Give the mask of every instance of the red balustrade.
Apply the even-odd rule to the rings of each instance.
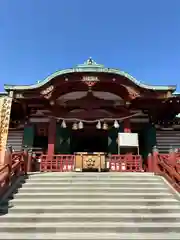
[[[74,171],[75,161],[75,156],[73,155],[67,155],[69,154],[64,155],[60,154],[61,155],[52,155],[54,156],[42,155],[40,157],[40,171],[45,172],[65,172]],[[142,172],[144,171],[142,165],[142,157],[139,155],[133,155],[129,154],[127,155],[111,155],[107,160],[107,168],[111,169],[110,170],[110,171],[121,172]]]
[[[70,155],[66,154],[65,155],[59,154],[61,155],[52,155],[54,156],[42,155],[40,157],[40,171],[45,172],[69,172],[74,170],[75,160],[75,159],[74,155]]]
[[[159,154],[158,152],[154,151],[152,155],[150,154],[148,158],[148,169],[150,172],[154,172],[156,174],[161,175],[166,178],[169,182],[176,190],[180,191],[180,153],[178,152],[172,152],[168,154]]]
[[[26,164],[24,160],[24,152],[19,152],[9,153],[7,152],[6,156],[5,156],[7,164],[4,164],[6,165],[0,167],[0,195],[4,194],[5,192],[12,183],[14,177],[17,177],[23,174],[26,174],[26,168],[25,166]]]
[[[142,157],[140,155],[136,155],[129,154],[125,155],[112,155],[108,158],[108,162],[110,171],[119,172],[142,172],[144,171],[142,165]]]

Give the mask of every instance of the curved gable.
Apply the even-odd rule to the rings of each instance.
[[[83,64],[80,64],[73,68],[69,68],[64,70],[61,70],[57,71],[49,76],[43,80],[38,82],[38,83],[31,85],[18,86],[16,85],[4,85],[4,89],[8,91],[9,90],[31,90],[39,88],[46,84],[56,77],[76,72],[89,73],[107,73],[116,75],[124,77],[135,84],[136,85],[142,88],[152,90],[161,90],[165,91],[169,90],[171,91],[175,91],[176,87],[177,86],[157,86],[149,85],[142,83],[127,73],[118,69],[112,68],[107,68],[103,66],[105,65],[98,64],[90,58]]]

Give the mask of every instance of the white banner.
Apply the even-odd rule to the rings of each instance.
[[[119,147],[137,147],[139,146],[138,135],[137,133],[118,133],[118,143]]]

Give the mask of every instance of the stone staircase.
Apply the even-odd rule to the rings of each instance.
[[[108,240],[153,239],[180,239],[180,203],[178,194],[174,191],[162,177],[156,176],[150,173],[36,173],[30,175],[23,185],[23,179],[16,183],[17,191],[6,199],[2,199],[1,205],[0,228],[0,239],[24,239],[28,240],[37,239],[82,240],[91,240],[104,239]]]

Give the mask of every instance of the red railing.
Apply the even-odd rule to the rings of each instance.
[[[64,155],[60,154],[61,155],[52,155],[54,156],[42,155],[40,157],[40,171],[43,172],[66,172],[73,171],[75,166],[75,156],[73,155],[67,155],[69,154]],[[142,161],[142,157],[139,155],[133,155],[129,154],[127,155],[112,155],[107,158],[107,167],[108,169],[109,167],[110,171],[122,172],[143,172]]]
[[[157,166],[155,170],[156,170],[156,173],[165,177],[171,184],[176,190],[180,191],[180,165],[177,158],[176,153],[173,159],[170,153],[169,156],[170,157],[166,157],[161,154],[157,154],[156,161]]]
[[[180,191],[180,153],[172,152],[168,154],[159,154],[158,152],[154,151],[152,155],[149,155],[148,160],[148,169],[150,172],[154,172],[156,174],[161,175],[166,178],[169,182],[176,190]]]
[[[136,155],[129,154],[125,155],[111,155],[108,159],[108,163],[110,171],[121,172],[143,172],[142,159],[141,155]]]
[[[15,153],[8,154],[4,157],[6,157],[6,162],[8,162],[8,164],[4,164],[6,165],[0,167],[0,195],[4,194],[5,192],[12,183],[14,177],[18,177],[19,176],[22,174],[26,174],[26,170],[24,158],[24,152],[13,152]]]
[[[59,154],[61,155],[52,155],[54,156],[42,155],[40,157],[40,171],[43,172],[69,172],[74,170],[75,160],[75,159],[74,155],[70,155],[66,154],[65,155]]]

